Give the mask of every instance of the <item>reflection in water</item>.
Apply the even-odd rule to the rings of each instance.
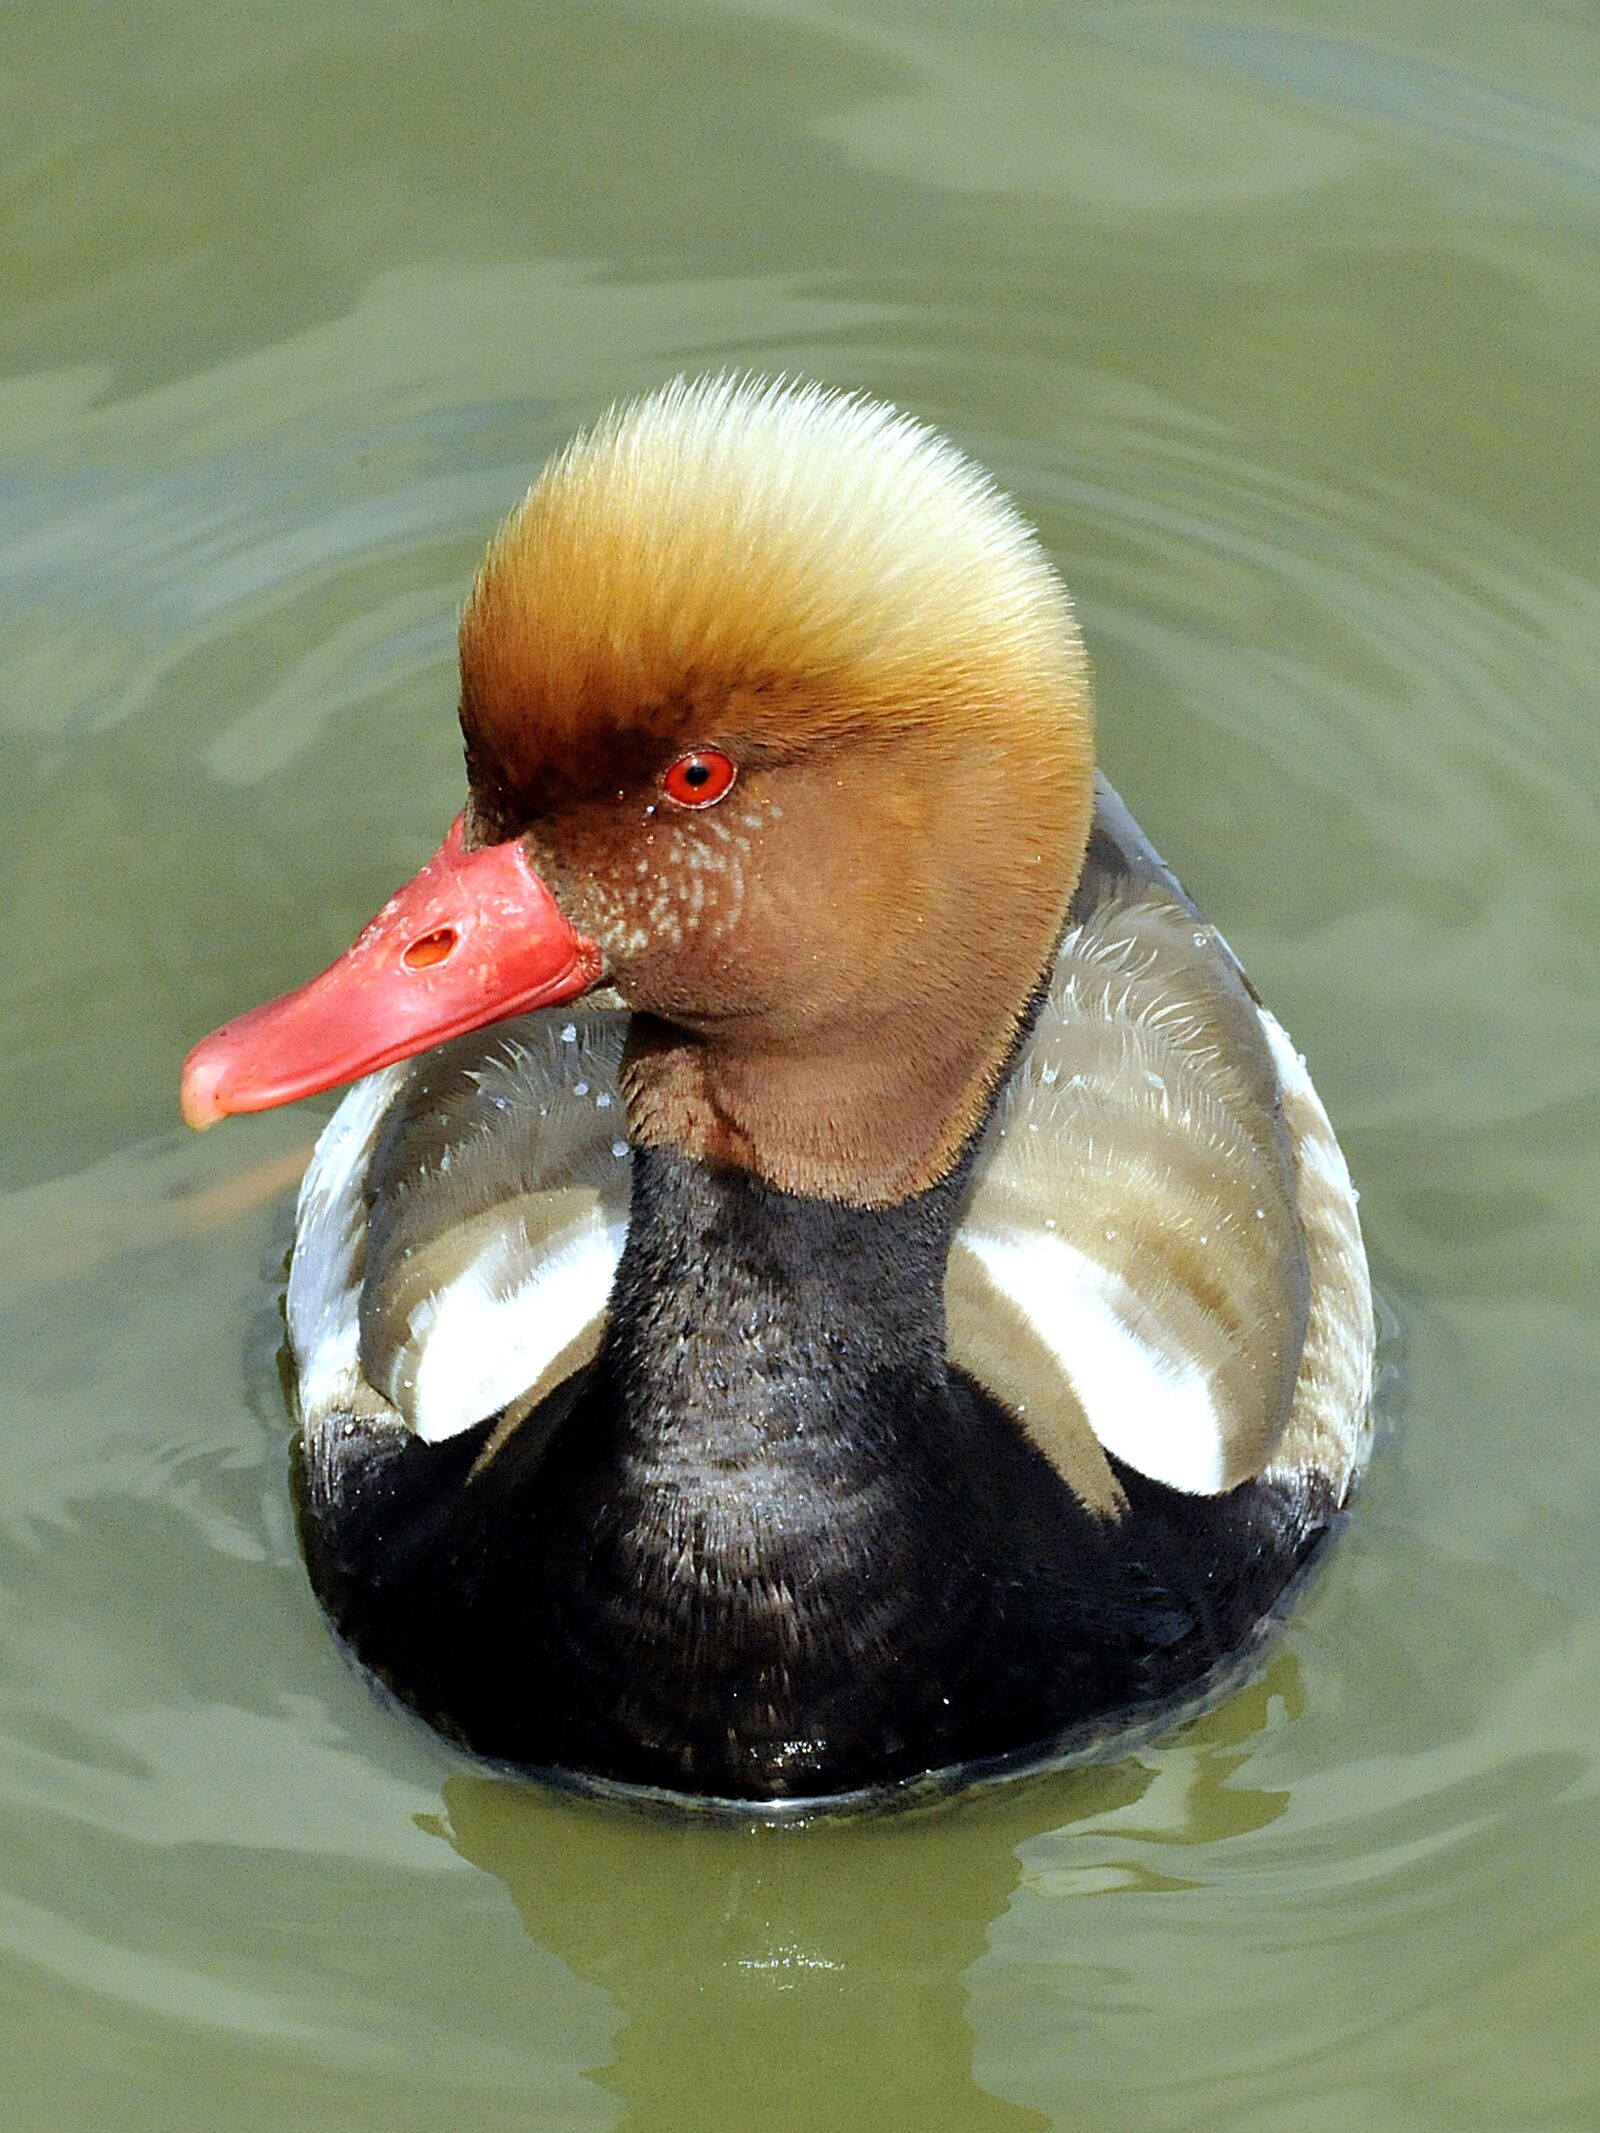
[[[977,2084],[965,1981],[1025,1876],[1018,1848],[1047,1831],[1101,1844],[1099,1859],[1027,1879],[1057,1896],[1184,1889],[1196,1884],[1120,1858],[1130,1839],[1187,1845],[1255,1831],[1282,1815],[1289,1795],[1230,1784],[1276,1703],[1292,1716],[1300,1699],[1297,1661],[1285,1651],[1262,1678],[1160,1752],[1052,1774],[930,1810],[804,1826],[683,1822],[534,1790],[513,1780],[464,1774],[444,1781],[444,1815],[418,1821],[506,1885],[530,1938],[612,1995],[624,2019],[612,2063],[596,2076],[628,2106],[624,2127],[815,2133],[820,2125],[918,2133],[933,2124],[1016,2133],[1051,2122],[1041,2112],[999,2099]]]

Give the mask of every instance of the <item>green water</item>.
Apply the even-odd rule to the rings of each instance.
[[[1261,0],[1259,5],[469,4],[469,0],[59,0],[0,26],[0,1098],[6,1170],[0,1454],[0,2122],[17,2133],[567,2133],[918,2133],[1060,2127],[1146,2133],[1588,2128],[1600,2123],[1600,1638],[1596,1151],[1600,1121],[1596,687],[1600,669],[1600,16],[1582,1]],[[458,799],[452,612],[484,536],[544,453],[613,394],[721,363],[803,371],[890,395],[946,427],[1015,489],[1074,585],[1097,663],[1107,766],[1308,1052],[1355,1169],[1405,1386],[1354,1526],[1256,1686],[1156,1750],[893,1824],[743,1832],[644,1823],[486,1777],[380,1707],[335,1656],[303,1584],[287,1513],[276,1286],[309,1107],[190,1141],[174,1125],[177,1061],[199,1032],[320,965],[435,842]]]

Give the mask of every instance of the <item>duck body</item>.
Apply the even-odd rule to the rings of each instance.
[[[867,1792],[975,1764],[1046,1759],[1080,1737],[1190,1699],[1270,1625],[1281,1595],[1334,1526],[1363,1453],[1371,1317],[1351,1191],[1322,1109],[1235,965],[1102,782],[1095,834],[1067,940],[993,1111],[945,1179],[900,1205],[870,1210],[774,1190],[743,1171],[617,1142],[623,1017],[508,1022],[392,1077],[379,1109],[358,1089],[307,1178],[289,1314],[306,1418],[295,1469],[302,1541],[317,1593],[357,1656],[443,1732],[504,1763],[736,1801]],[[1251,1072],[1233,1101],[1258,1130],[1232,1139],[1225,1182],[1254,1235],[1272,1223],[1264,1296],[1235,1293],[1228,1356],[1205,1355],[1207,1390],[1233,1365],[1231,1390],[1148,1413],[1163,1374],[1177,1382],[1227,1307],[1147,1265],[1146,1289],[1089,1305],[1114,1353],[1078,1385],[1044,1332],[1079,1269],[1117,1266],[1115,1226],[1140,1220],[1121,1165],[1093,1159],[1097,1130],[1161,1163],[1166,1200],[1188,1164],[1220,1225],[1214,1041],[1219,1000]],[[471,1339],[508,1356],[503,1386],[429,1385],[430,1342],[452,1356]],[[537,1399],[470,1416],[551,1351]],[[499,1302],[468,1301],[465,1239],[494,1265]],[[1266,1470],[1231,1481],[1258,1446],[1263,1404],[1286,1420]],[[1067,1209],[1062,1189],[1075,1151],[1101,1185]],[[1099,992],[1074,982],[1087,939],[1112,975]],[[1151,1435],[1103,1404],[1146,1399]],[[1142,952],[1144,997],[1127,992],[1130,943]],[[428,1443],[401,1417],[406,1406],[442,1436]],[[1216,1265],[1196,1231],[1195,1273]],[[568,1323],[543,1314],[577,1295]]]
[[[898,624],[880,605],[854,620],[852,690],[875,699],[862,753],[809,644],[705,683],[724,623],[632,625],[683,685],[607,668],[593,644],[630,642],[614,614],[556,646],[532,642],[502,535],[463,628],[464,711],[476,836],[454,840],[323,981],[206,1041],[191,1063],[197,1117],[279,1101],[368,1065],[322,1136],[302,1191],[287,1307],[302,1419],[293,1473],[311,1583],[354,1655],[433,1726],[485,1757],[574,1780],[739,1802],[857,1797],[1049,1756],[1190,1699],[1257,1642],[1341,1513],[1365,1456],[1373,1342],[1370,1294],[1349,1175],[1306,1071],[1239,968],[1072,739],[1083,685],[1067,635],[1059,711],[1022,668],[990,697],[932,666],[960,705],[940,727],[880,651]],[[478,940],[476,906],[416,897],[441,867],[449,895],[474,867],[489,884],[487,929],[554,927],[561,940],[527,982],[495,977],[495,1014],[441,989],[394,1040],[305,1038],[320,986],[388,999],[386,926],[418,969]],[[693,434],[662,493],[716,482],[731,424],[760,474],[793,439],[793,396],[690,387]],[[636,515],[660,406],[625,413],[537,549],[547,584],[599,516],[617,569],[615,464]],[[971,739],[1010,765],[1010,790],[950,806],[948,756]],[[725,518],[759,552],[743,485],[673,565],[710,577]],[[827,611],[813,579],[786,610]],[[327,1056],[285,1077],[308,1041]]]

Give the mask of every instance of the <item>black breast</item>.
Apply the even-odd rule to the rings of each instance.
[[[601,1354],[490,1451],[490,1426],[434,1447],[393,1431],[329,1424],[302,1447],[297,1490],[306,1555],[319,1595],[357,1655],[423,1716],[480,1753],[515,1763],[706,1795],[755,1798],[840,1792],[1030,1749],[1110,1714],[1180,1696],[1247,1639],[1327,1520],[1325,1509],[1262,1483],[1204,1500],[1122,1473],[1129,1511],[1113,1521],[1087,1511],[998,1403],[945,1361],[942,1274],[962,1184],[959,1176],[897,1209],[868,1212],[773,1192],[745,1174],[641,1151],[630,1228]]]

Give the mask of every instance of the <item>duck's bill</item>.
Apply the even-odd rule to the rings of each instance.
[[[459,817],[442,846],[425,867],[390,899],[342,957],[307,985],[221,1026],[191,1051],[183,1069],[181,1109],[187,1124],[202,1130],[230,1114],[268,1109],[337,1086],[482,1026],[572,998],[596,984],[603,968],[599,949],[570,925],[519,841],[467,851]]]

